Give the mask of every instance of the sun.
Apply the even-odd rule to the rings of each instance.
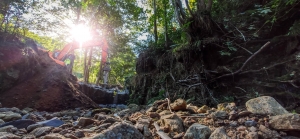
[[[76,41],[82,44],[84,42],[92,39],[92,37],[90,31],[88,27],[82,24],[78,24],[80,25],[77,25],[73,27],[71,32],[72,34],[72,38]]]

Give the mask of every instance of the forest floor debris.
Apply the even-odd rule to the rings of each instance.
[[[248,139],[288,138],[300,139],[300,129],[299,125],[300,121],[299,114],[293,113],[286,113],[284,108],[279,105],[272,97],[265,96],[252,99],[247,102],[247,107],[243,106],[236,106],[235,103],[225,103],[219,104],[217,108],[210,108],[207,106],[195,106],[191,104],[186,104],[185,100],[181,99],[175,101],[169,104],[167,100],[160,100],[156,101],[150,106],[141,106],[132,104],[127,108],[113,108],[107,111],[108,108],[98,109],[93,109],[79,108],[56,112],[34,111],[36,110],[27,111],[29,108],[21,110],[17,108],[0,108],[0,138],[57,138],[61,139],[66,138],[90,138],[97,139],[112,138],[159,139],[159,138],[166,139],[172,138],[179,139],[215,139],[224,138],[239,139],[243,138]],[[258,100],[262,101],[259,103],[248,103]],[[283,113],[273,113],[273,111],[283,111]],[[264,109],[264,112],[260,111],[257,114],[258,109]],[[257,106],[261,104],[266,107]],[[169,105],[172,111],[169,110]]]

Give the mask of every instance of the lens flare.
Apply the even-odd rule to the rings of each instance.
[[[73,28],[71,34],[72,32],[73,39],[75,39],[75,41],[79,41],[77,42],[82,43],[84,42],[92,39],[91,32],[90,34],[89,28],[81,24],[78,25],[74,27]]]

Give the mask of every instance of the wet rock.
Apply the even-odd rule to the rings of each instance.
[[[28,126],[37,123],[32,120],[26,120],[20,119],[22,120],[19,120],[8,122],[4,124],[0,125],[0,127],[2,127],[6,126],[11,125],[19,129],[23,128],[27,128]]]
[[[207,139],[211,133],[211,130],[206,126],[202,125],[198,123],[195,123],[191,126],[190,126],[186,132],[186,133],[183,138],[184,139]]]
[[[0,139],[20,139],[22,138],[18,136],[11,133],[5,132],[0,132]]]
[[[40,138],[43,139],[65,139],[65,137],[59,134],[55,133],[51,133],[51,134],[46,135]]]
[[[275,99],[269,96],[263,96],[261,97],[255,98],[247,101],[246,104],[247,110],[253,113],[258,114],[262,114],[279,115],[288,113]]]
[[[6,122],[13,121],[14,120],[18,120],[22,118],[22,116],[18,113],[13,112],[9,111],[5,112],[0,112],[0,119],[1,119]]]
[[[296,130],[300,131],[300,118],[299,114],[295,114],[290,113],[281,115],[273,116],[272,116],[270,121],[269,123],[270,127],[271,127],[277,130]]]
[[[143,135],[133,126],[129,124],[125,123],[117,123],[111,126],[107,129],[98,134],[91,138],[94,139],[114,139],[118,138],[123,139],[142,139],[143,137]]]
[[[220,127],[216,129],[215,130],[210,136],[209,139],[232,139],[228,136],[227,136],[226,132],[224,128],[225,127]]]
[[[179,110],[186,110],[187,105],[185,100],[181,99],[178,99],[176,100],[172,103],[170,105],[171,109],[176,111]]]
[[[80,126],[84,127],[92,124],[96,121],[92,120],[94,119],[82,117],[78,119],[80,120],[79,121],[77,125]]]
[[[198,109],[197,112],[200,113],[206,113],[210,108],[206,105],[204,105]]]
[[[244,125],[245,123],[245,126],[249,127],[254,126],[256,126],[257,122],[252,120],[247,120],[249,121],[245,121]]]
[[[52,129],[52,127],[41,127],[37,128],[30,132],[30,134],[32,134],[36,137],[40,137],[50,133]]]
[[[169,114],[171,115],[165,115],[161,117],[162,121],[162,125],[165,126],[166,126],[170,127],[170,131],[176,132],[179,133],[184,132],[183,122],[181,118],[174,114]]]

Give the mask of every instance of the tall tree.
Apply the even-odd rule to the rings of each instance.
[[[153,23],[154,21],[154,25],[153,29],[154,27],[154,32],[155,44],[157,45],[158,38],[157,27],[157,10],[156,6],[157,8],[156,4],[156,0],[153,0],[153,7],[154,15],[153,13],[154,18]]]

